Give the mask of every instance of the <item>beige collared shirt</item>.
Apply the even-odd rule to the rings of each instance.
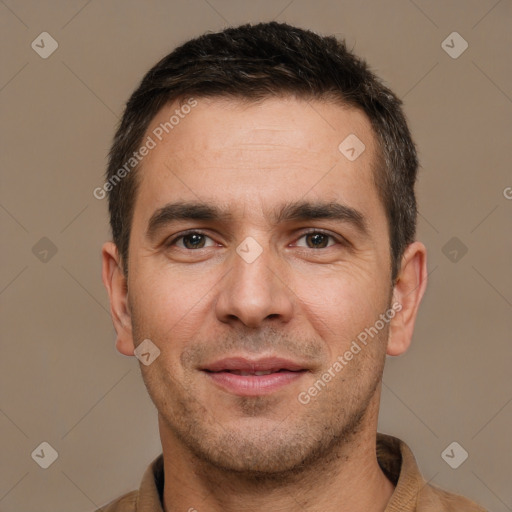
[[[488,512],[484,508],[465,498],[445,491],[431,485],[425,481],[421,475],[413,454],[407,445],[400,440],[391,436],[377,433],[377,458],[380,466],[396,487],[384,512]],[[139,490],[128,493],[98,510],[96,512],[163,512],[161,499],[164,483],[163,456],[161,453],[149,466],[144,474]]]

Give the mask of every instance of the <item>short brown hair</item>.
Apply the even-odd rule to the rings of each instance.
[[[162,107],[171,102],[189,97],[228,97],[255,101],[274,96],[292,95],[304,99],[334,100],[361,110],[367,115],[375,132],[380,151],[377,168],[374,172],[374,181],[386,211],[390,236],[391,272],[392,282],[396,280],[405,248],[415,239],[417,209],[414,189],[418,166],[416,151],[401,106],[401,101],[368,68],[366,63],[348,50],[344,42],[330,36],[323,36],[284,23],[270,22],[229,28],[217,33],[208,33],[185,43],[157,63],[145,76],[128,101],[110,152],[106,180],[111,180],[139,147],[151,121]],[[126,275],[131,224],[138,185],[137,167],[108,190],[110,221],[113,239],[118,248]]]

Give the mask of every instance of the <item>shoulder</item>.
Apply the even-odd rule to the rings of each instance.
[[[423,488],[418,494],[417,506],[417,510],[425,511],[448,512],[458,512],[462,511],[467,512],[487,512],[487,510],[467,498],[444,490],[433,485],[427,484]]]
[[[116,499],[96,510],[96,512],[136,512],[137,501],[138,497],[138,491],[132,491]]]

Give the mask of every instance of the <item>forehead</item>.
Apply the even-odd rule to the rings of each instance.
[[[147,219],[155,209],[173,200],[190,200],[227,205],[235,212],[268,212],[277,204],[301,199],[339,201],[366,211],[381,208],[373,181],[373,168],[376,158],[376,142],[369,120],[360,110],[315,100],[307,101],[288,97],[267,99],[257,103],[223,98],[196,98],[193,107],[183,108],[176,102],[166,106],[155,116],[146,133],[154,142],[154,147],[144,159],[139,170],[139,184],[134,219],[139,215]],[[356,152],[365,149],[356,159],[346,158],[354,153],[339,151],[349,149],[357,139],[363,144],[355,147]]]

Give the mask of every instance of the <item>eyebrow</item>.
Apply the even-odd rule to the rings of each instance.
[[[349,223],[365,237],[369,237],[368,223],[364,215],[359,211],[351,207],[335,202],[325,202],[298,201],[287,203],[272,212],[270,216],[271,221],[275,224],[293,221],[303,221],[323,219]],[[198,221],[225,222],[232,221],[234,217],[230,212],[215,205],[197,202],[180,201],[180,202],[169,203],[155,211],[149,220],[146,235],[150,239],[154,238],[159,230],[174,222],[192,220]]]

